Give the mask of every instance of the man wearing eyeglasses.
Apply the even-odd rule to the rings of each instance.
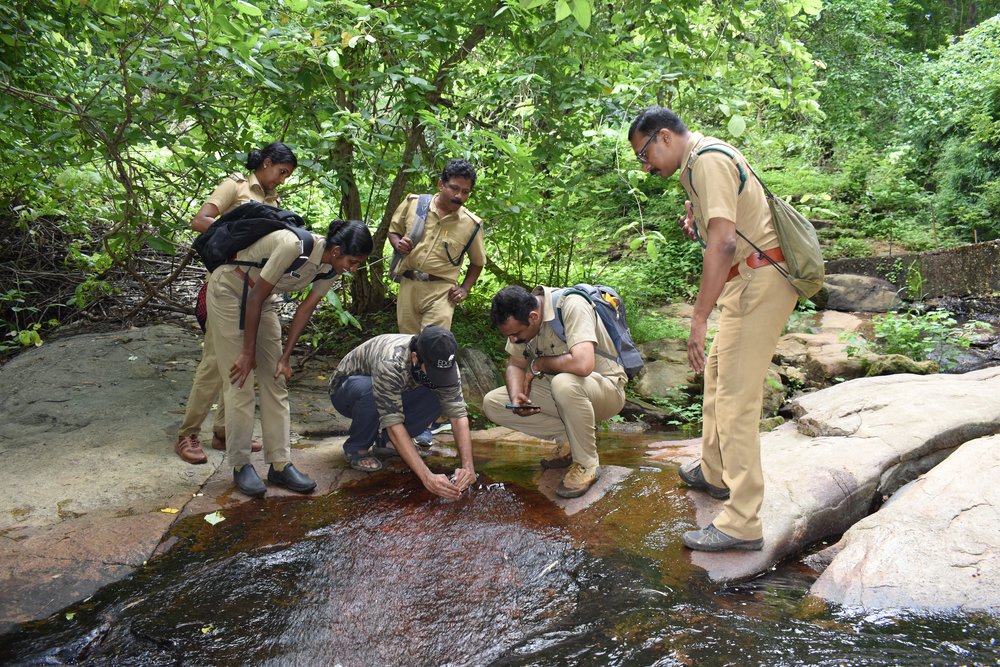
[[[400,282],[397,304],[397,320],[400,333],[416,334],[431,324],[450,329],[455,306],[467,299],[486,262],[481,219],[464,207],[476,182],[476,169],[467,160],[453,159],[446,164],[438,184],[439,191],[434,196],[409,194],[392,215],[387,239],[401,259],[395,269]],[[469,266],[461,283],[459,278],[466,253],[469,258]],[[421,210],[421,197],[430,198],[426,212]]]
[[[678,222],[686,236],[702,243],[704,253],[702,274],[687,344],[689,364],[696,373],[704,373],[703,426],[701,461],[680,467],[679,475],[686,484],[724,502],[721,513],[704,529],[686,532],[681,539],[688,548],[701,551],[760,550],[763,546],[763,526],[759,516],[764,491],[759,432],[765,374],[786,321],[797,303],[797,293],[785,277],[752,249],[751,241],[776,263],[784,263],[763,188],[738,150],[718,139],[691,132],[670,109],[654,106],[642,111],[629,128],[628,139],[645,171],[666,179],[677,173],[689,198]],[[719,326],[707,358],[705,352],[708,316],[717,304],[720,311]]]
[[[428,491],[445,498],[456,499],[475,479],[470,428],[456,356],[457,346],[453,333],[433,324],[416,335],[402,334],[383,334],[370,339],[345,355],[331,378],[329,387],[332,405],[341,414],[351,419],[349,434],[344,444],[345,456],[352,468],[364,472],[377,472],[384,465],[373,450],[380,449],[388,455],[398,455],[417,475]],[[452,476],[432,473],[423,462],[412,437],[425,429],[439,413],[450,419],[461,463]]]

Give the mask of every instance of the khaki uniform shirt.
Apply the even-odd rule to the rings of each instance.
[[[707,243],[710,233],[708,223],[711,218],[725,218],[734,222],[737,229],[761,249],[768,250],[779,245],[771,220],[771,216],[763,188],[738,150],[723,141],[692,132],[686,148],[680,178],[681,184],[691,201],[699,233]],[[738,236],[734,263],[741,261],[755,251],[745,240]],[[719,146],[734,155],[734,159],[719,151],[708,151],[698,156],[692,168],[688,169],[688,161],[692,153],[710,146]],[[742,166],[746,179],[740,194],[741,177],[737,162]]]
[[[481,219],[464,207],[441,219],[432,200],[426,219],[423,237],[408,255],[400,262],[399,271],[416,270],[457,281],[462,268],[463,260],[460,254],[474,232]],[[416,216],[419,195],[409,194],[397,208],[390,221],[389,232],[405,236],[412,227]],[[483,229],[479,229],[467,252],[471,263],[478,266],[485,266],[486,260]]]
[[[222,182],[205,202],[215,205],[221,215],[225,214],[239,206],[252,200],[274,207],[278,207],[280,199],[276,191],[265,192],[253,173],[246,175],[239,173],[233,173]]]
[[[249,278],[254,281],[261,278],[275,286],[272,294],[299,290],[309,285],[317,274],[329,272],[334,267],[323,263],[321,259],[325,248],[325,238],[315,234],[313,250],[307,261],[292,274],[285,272],[293,262],[301,253],[301,245],[295,233],[287,230],[280,230],[271,233],[244,249],[237,252],[236,258],[241,261],[258,262],[266,258],[266,263],[262,268],[252,267],[239,267],[247,271]],[[313,288],[325,292],[330,289],[336,276],[315,282]],[[224,265],[216,270],[232,270],[232,266]]]
[[[353,376],[368,376],[372,378],[373,393],[381,429],[405,422],[402,394],[419,386],[413,377],[410,350],[410,343],[414,336],[407,334],[383,334],[370,339],[347,354],[340,362],[330,381],[331,395],[341,378]],[[442,414],[449,419],[465,417],[467,413],[461,383],[454,385],[431,389],[438,399]]]
[[[551,288],[538,286],[531,293],[542,298],[542,324],[535,338],[520,345],[508,340],[505,350],[511,357],[522,356],[529,360],[536,356],[556,356],[568,353],[573,346],[582,342],[594,342],[598,351],[614,356],[615,346],[594,308],[586,298],[578,294],[562,296],[559,305],[562,313],[566,342],[562,341],[555,333],[551,325],[558,315],[552,304]],[[623,367],[613,359],[609,359],[595,351],[595,361],[594,372],[617,382],[623,387],[627,381],[627,375]]]

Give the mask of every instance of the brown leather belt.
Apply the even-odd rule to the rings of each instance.
[[[762,254],[767,256],[775,263],[784,261],[784,257],[780,247],[776,247],[764,251],[763,253],[754,252],[744,260],[749,268],[754,269],[770,264],[767,258],[761,256]],[[727,278],[727,282],[738,275],[741,262],[731,267]]]
[[[424,282],[433,281],[442,281],[451,282],[449,279],[420,271],[406,270],[401,275],[405,278],[416,281]]]
[[[252,289],[255,285],[255,281],[248,278],[246,273],[238,266],[234,267],[234,271],[241,279],[246,281]]]

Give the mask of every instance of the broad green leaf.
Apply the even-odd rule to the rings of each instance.
[[[147,245],[152,249],[171,255],[175,254],[175,247],[173,243],[161,236],[152,236],[146,238]]]
[[[244,0],[233,0],[233,5],[236,9],[240,13],[255,17],[259,17],[263,15],[263,11],[254,5]]]
[[[286,6],[292,11],[301,12],[306,10],[308,6],[308,0],[284,0]]]
[[[732,137],[738,137],[742,136],[746,129],[746,121],[742,115],[733,115],[727,125],[727,128]]]
[[[327,54],[326,61],[329,67],[336,69],[340,67],[340,56],[338,51],[334,50],[330,50]]]
[[[584,30],[588,29],[591,23],[592,11],[590,0],[572,0],[572,13],[577,22]]]
[[[822,0],[801,0],[802,10],[805,14],[812,16],[820,15],[823,5]]]
[[[646,247],[648,255],[651,259],[656,260],[659,252],[657,242],[651,238],[647,240]]]
[[[557,22],[565,19],[571,14],[571,10],[566,0],[557,0],[555,8],[555,18]]]
[[[549,0],[520,0],[520,6],[526,10],[535,8],[545,4]]]

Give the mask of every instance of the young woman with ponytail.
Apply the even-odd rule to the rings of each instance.
[[[371,232],[359,221],[334,220],[325,238],[314,234],[315,244],[307,262],[291,273],[284,273],[301,252],[301,246],[294,232],[284,230],[273,232],[238,253],[236,259],[247,262],[267,261],[261,268],[226,264],[215,270],[209,279],[208,298],[209,323],[214,327],[215,352],[219,371],[224,379],[223,387],[226,410],[226,449],[236,485],[246,496],[263,496],[267,489],[250,462],[255,402],[254,379],[258,388],[265,462],[270,464],[267,481],[301,493],[310,493],[315,487],[315,482],[293,466],[290,460],[290,417],[286,381],[292,377],[290,357],[295,344],[320,301],[332,287],[337,275],[356,270],[374,249]],[[282,351],[277,293],[301,290],[312,284],[311,290],[299,305],[289,327],[287,340]],[[240,313],[245,277],[250,289],[245,301],[244,330],[240,330]]]

